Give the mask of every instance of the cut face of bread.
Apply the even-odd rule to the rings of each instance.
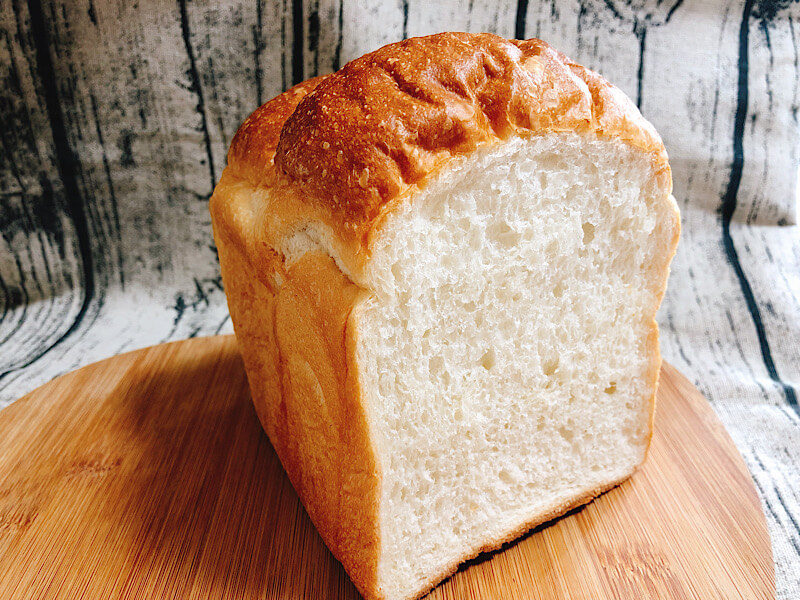
[[[226,168],[211,200],[212,220],[229,307],[259,417],[293,485],[323,539],[367,600],[410,600],[428,591],[463,562],[585,502],[628,477],[645,458],[650,438],[660,357],[655,319],[678,238],[679,222],[665,149],[655,130],[619,90],[538,40],[505,40],[494,35],[453,33],[406,40],[352,61],[336,73],[297,85],[256,110],[235,134]]]
[[[626,478],[643,460],[648,446],[659,357],[655,318],[674,233],[674,210],[658,188],[647,158],[618,142],[565,133],[518,139],[477,152],[438,177],[411,203],[387,219],[367,271],[375,293],[358,308],[358,360],[365,405],[383,475],[380,493],[380,554],[378,578],[387,598],[406,598],[420,592],[468,556],[509,539],[526,528]]]

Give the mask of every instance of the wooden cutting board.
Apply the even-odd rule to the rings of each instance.
[[[189,340],[145,349],[106,360],[58,378],[0,412],[0,599],[200,598],[205,599],[332,599],[359,597],[344,571],[324,546],[291,487],[251,405],[246,379],[233,336]],[[654,436],[648,461],[630,480],[585,507],[532,533],[501,550],[477,558],[432,592],[431,599],[657,598],[661,599],[774,598],[772,551],[760,503],[745,465],[708,403],[676,369],[663,365]]]

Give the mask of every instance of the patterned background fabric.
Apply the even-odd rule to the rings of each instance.
[[[752,473],[763,502],[772,537],[779,599],[800,598],[800,269],[798,217],[800,58],[800,3],[791,1],[575,0],[555,1],[272,0],[176,3],[114,0],[12,0],[0,3],[0,408],[57,375],[114,354],[169,340],[231,332],[206,204],[223,168],[228,145],[240,122],[257,106],[297,81],[334,70],[360,54],[405,37],[447,30],[489,31],[508,37],[541,37],[582,64],[597,70],[628,93],[661,133],[671,157],[676,197],[682,211],[683,235],[660,316],[663,355],[699,386],[726,425]]]

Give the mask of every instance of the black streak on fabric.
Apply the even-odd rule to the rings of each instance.
[[[283,12],[281,20],[281,84],[282,90],[288,89],[290,84],[289,77],[287,70],[287,10],[288,0],[284,0],[283,5]]]
[[[293,43],[292,66],[292,81],[293,85],[301,83],[304,79],[304,53],[303,30],[303,0],[292,0]]]
[[[724,250],[737,278],[744,298],[755,327],[763,361],[770,378],[782,388],[786,400],[796,413],[800,414],[795,389],[781,380],[776,369],[759,308],[748,280],[740,263],[737,251],[730,232],[730,225],[737,206],[737,197],[741,182],[744,162],[743,140],[749,99],[748,80],[749,58],[749,23],[755,0],[747,0],[744,7],[739,36],[738,85],[737,103],[734,123],[733,140],[733,160],[728,185],[723,196],[720,210],[722,225],[722,241]]]
[[[319,6],[318,0],[309,10],[308,25],[308,49],[313,57],[313,68],[310,75],[312,77],[319,75],[319,41],[320,29]]]
[[[105,147],[105,143],[98,113],[97,101],[94,94],[90,94],[90,104],[95,125],[96,132],[102,153],[102,160],[108,186],[109,194],[112,210],[113,223],[119,246],[117,249],[117,264],[121,288],[124,292],[125,286],[125,277],[124,258],[121,249],[121,228],[118,207],[118,202],[114,187],[112,174]],[[130,132],[127,130],[128,142],[128,153],[131,154],[131,149]],[[121,159],[122,166],[126,166],[123,159]]]
[[[205,110],[205,103],[202,88],[193,50],[186,6],[186,0],[178,0],[181,23],[181,31],[186,53],[189,61],[189,67],[188,74],[190,78],[192,91],[196,94],[197,100],[197,105],[196,109],[200,116],[201,124],[208,164],[210,181],[209,198],[216,184],[216,179],[213,156],[211,146],[211,142]]]
[[[334,50],[333,61],[333,70],[338,71],[341,66],[341,55],[343,43],[343,16],[344,8],[343,4],[344,0],[339,0],[338,13],[338,37],[336,46]]]
[[[636,103],[637,107],[642,108],[642,101],[643,95],[642,93],[644,73],[644,65],[646,45],[646,40],[647,28],[637,23],[637,24],[634,30],[639,42],[639,62],[637,74],[637,96]]]
[[[517,5],[515,25],[515,39],[526,39],[526,24],[528,5],[528,0],[518,0]]]
[[[58,172],[65,191],[66,211],[74,226],[77,239],[83,277],[83,295],[78,312],[66,330],[50,345],[34,355],[22,365],[15,365],[14,370],[30,365],[70,336],[82,322],[89,308],[95,294],[95,275],[88,224],[83,201],[78,187],[77,162],[73,151],[69,144],[63,116],[60,107],[55,71],[49,51],[50,45],[50,38],[44,19],[43,9],[39,0],[28,0],[31,32],[35,41],[38,76],[44,91],[46,108],[51,128]],[[10,372],[0,373],[0,379]]]
[[[256,24],[253,29],[254,45],[254,72],[256,88],[257,103],[259,106],[263,103],[262,78],[262,74],[260,62],[260,56],[263,49],[262,40],[262,0],[256,0]]]

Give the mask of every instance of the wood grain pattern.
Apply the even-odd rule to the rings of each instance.
[[[167,344],[115,357],[54,380],[0,413],[0,598],[41,598],[354,598],[359,597],[340,565],[331,557],[303,510],[256,418],[234,337],[224,336]],[[659,391],[655,433],[649,459],[632,479],[583,508],[498,551],[474,559],[429,595],[440,599],[488,598],[629,598],[694,599],[774,597],[772,557],[764,516],[748,471],[727,434],[701,395],[673,368],[665,364]]]

